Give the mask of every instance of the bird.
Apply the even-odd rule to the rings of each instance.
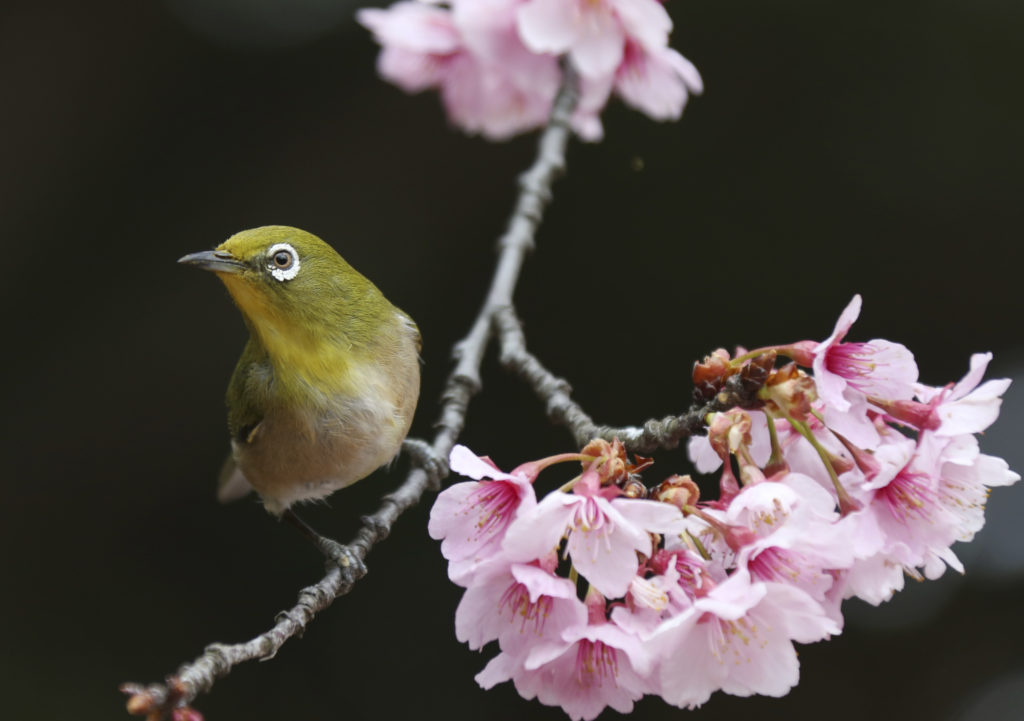
[[[240,310],[250,335],[229,382],[226,397],[231,450],[220,476],[218,496],[223,502],[246,494],[251,486],[272,515],[282,516],[296,503],[319,500],[365,477],[397,456],[410,427],[419,397],[421,335],[411,317],[390,303],[373,283],[350,266],[329,244],[312,234],[294,227],[274,225],[240,231],[213,249],[185,255],[177,262],[215,272]]]

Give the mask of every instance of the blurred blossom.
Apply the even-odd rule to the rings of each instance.
[[[580,76],[580,98],[572,120],[575,131],[586,140],[599,140],[604,133],[599,117],[612,93],[656,120],[678,119],[690,94],[699,94],[704,89],[698,71],[688,60],[667,45],[672,22],[658,0],[454,0],[443,5],[427,0],[404,0],[385,10],[369,8],[357,12],[358,21],[371,30],[382,47],[377,66],[381,76],[409,92],[438,88],[451,123],[470,133],[497,141],[545,124],[559,85],[558,57],[566,55]]]

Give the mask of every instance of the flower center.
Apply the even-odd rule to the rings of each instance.
[[[854,342],[837,344],[828,351],[825,365],[829,371],[847,380],[857,388],[856,380],[869,378],[877,367],[875,360],[876,348],[869,343],[858,343]]]
[[[577,651],[576,668],[575,676],[578,684],[584,688],[602,685],[605,679],[613,681],[617,678],[618,672],[617,650],[613,647],[607,646],[603,642],[584,639],[579,642]]]
[[[925,474],[903,470],[888,485],[878,491],[893,517],[903,523],[913,519],[930,520],[930,506],[936,502],[936,494],[928,482],[930,478]]]
[[[508,526],[512,519],[513,512],[518,505],[518,495],[511,484],[501,481],[481,482],[481,486],[468,497],[463,512],[468,513],[472,512],[478,516],[476,527],[476,539],[491,536],[501,532]]]
[[[507,609],[511,616],[510,622],[514,622],[519,615],[521,624],[520,629],[521,633],[532,632],[539,636],[543,635],[544,625],[553,604],[553,598],[542,594],[535,603],[531,602],[529,591],[524,584],[517,582],[509,586],[500,599],[498,611],[500,616]]]
[[[614,524],[602,511],[594,497],[584,497],[583,502],[577,504],[574,513],[572,524],[574,528],[586,532],[596,531],[604,529],[609,533],[614,530]]]

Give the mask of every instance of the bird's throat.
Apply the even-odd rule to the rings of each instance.
[[[359,368],[363,363],[364,350],[351,343],[340,328],[320,329],[311,328],[299,320],[288,317],[269,303],[265,295],[237,277],[221,276],[224,283],[240,309],[255,341],[266,353],[273,367],[279,393],[294,400],[311,401],[310,394],[330,396],[357,392]]]

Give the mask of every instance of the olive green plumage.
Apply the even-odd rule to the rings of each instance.
[[[243,478],[258,491],[269,511],[279,513],[297,501],[319,499],[364,477],[396,455],[411,423],[419,392],[419,333],[411,319],[387,300],[378,289],[318,237],[289,226],[267,226],[237,233],[214,250],[188,255],[180,261],[213,271],[221,278],[243,315],[251,335],[231,379],[227,393],[228,421],[233,453],[222,475],[221,498],[236,495]]]

